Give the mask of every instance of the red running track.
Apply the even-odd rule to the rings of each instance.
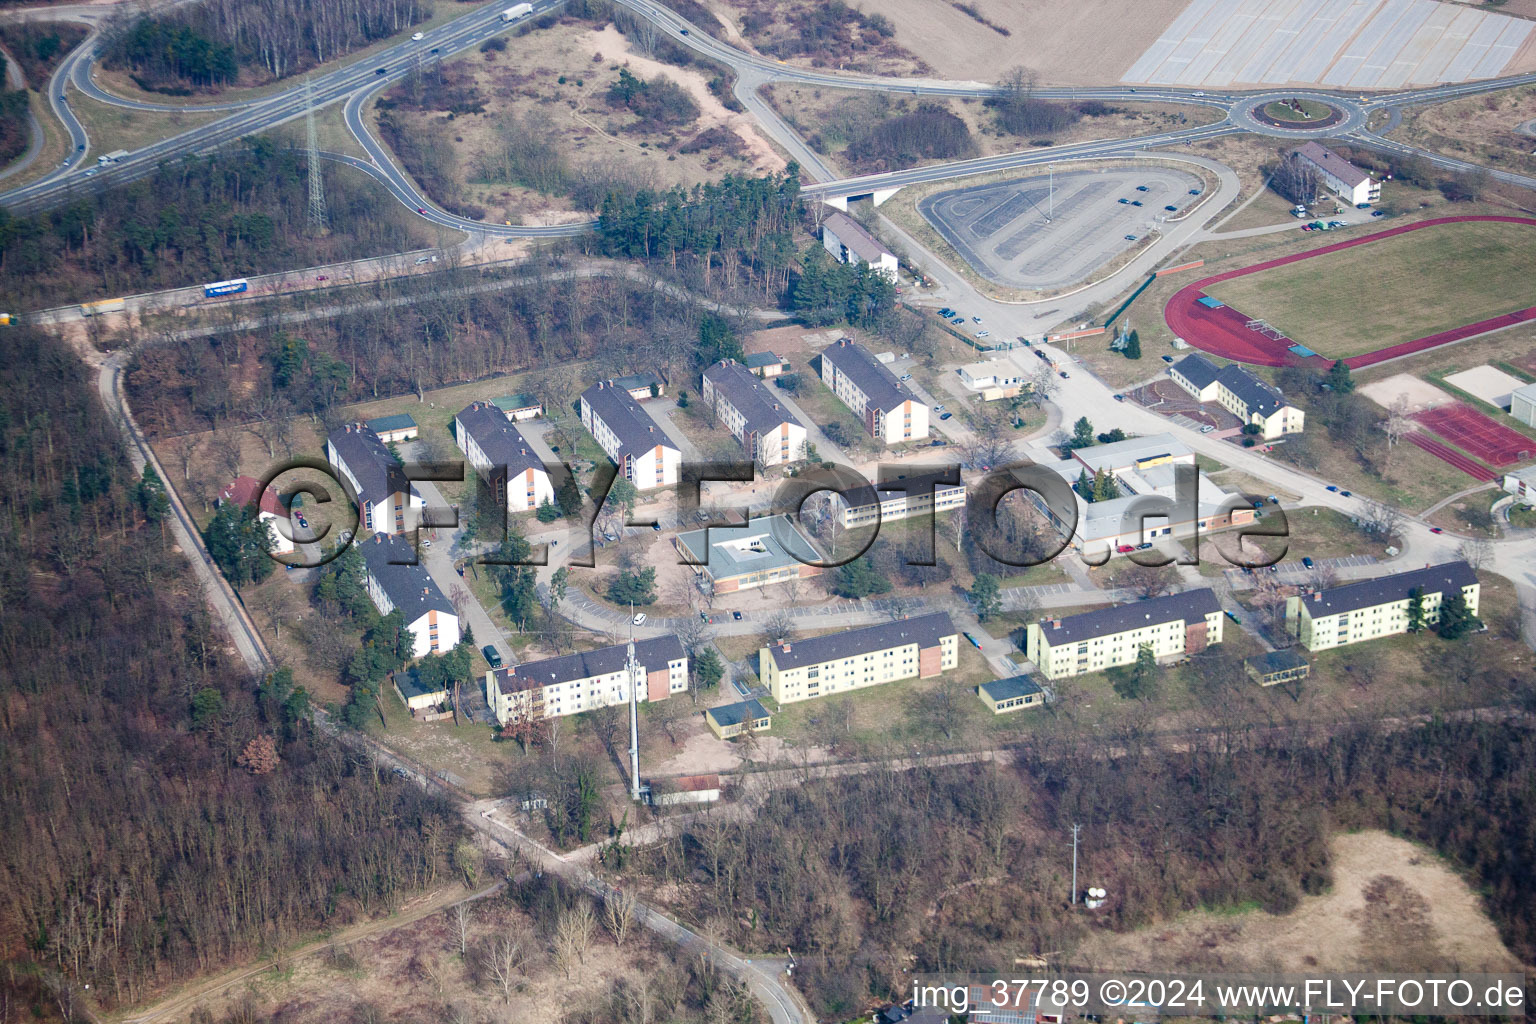
[[[1413,231],[1451,223],[1480,222],[1515,223],[1536,226],[1536,219],[1511,216],[1481,215],[1437,218],[1360,236],[1305,252],[1283,257],[1205,278],[1180,290],[1168,301],[1164,317],[1172,332],[1198,348],[1234,361],[1257,365],[1278,366],[1304,362],[1288,352],[1288,343],[1268,338],[1243,326],[1250,318],[1228,307],[1212,310],[1197,303],[1208,287],[1214,284]],[[1351,368],[1363,367],[1536,318],[1535,306],[1346,359]],[[1326,366],[1332,361],[1320,356],[1313,364]]]
[[[1418,431],[1414,431],[1407,434],[1405,439],[1422,449],[1482,482],[1494,481],[1498,475],[1488,468],[1447,446]]]
[[[1458,403],[1436,407],[1413,414],[1412,418],[1447,441],[1487,463],[1497,466],[1507,465],[1530,458],[1531,451],[1536,448],[1536,441],[1495,421],[1472,408]]]

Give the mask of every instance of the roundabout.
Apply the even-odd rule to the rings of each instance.
[[[1246,95],[1230,108],[1229,119],[1231,123],[1251,132],[1278,137],[1299,138],[1346,134],[1364,126],[1367,116],[1363,105],[1336,95],[1301,92]]]

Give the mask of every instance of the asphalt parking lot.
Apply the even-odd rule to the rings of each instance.
[[[1150,167],[1082,171],[1038,176],[941,192],[920,201],[919,211],[979,274],[1003,286],[1040,291],[1068,287],[1090,278],[1096,270],[1144,238],[1164,220],[1178,214],[1165,209],[1169,204],[1181,211],[1196,199],[1188,191],[1202,186],[1197,176],[1166,168]]]

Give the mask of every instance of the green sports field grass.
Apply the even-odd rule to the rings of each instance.
[[[1264,319],[1296,341],[1329,358],[1346,358],[1536,304],[1529,268],[1536,266],[1536,227],[1511,223],[1473,222],[1431,227],[1216,284],[1208,293],[1249,316]],[[1331,242],[1349,237],[1341,230],[1327,235]]]

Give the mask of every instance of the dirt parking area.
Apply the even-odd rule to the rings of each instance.
[[[1453,962],[1466,972],[1519,970],[1518,960],[1505,947],[1477,896],[1447,863],[1426,849],[1378,830],[1337,836],[1332,843],[1332,889],[1322,895],[1305,897],[1293,912],[1275,916],[1256,909],[1233,914],[1206,912],[1188,913],[1172,923],[1122,935],[1097,932],[1080,953],[1081,959],[1102,969],[1166,970],[1168,964],[1211,969],[1301,971],[1322,967],[1331,970],[1424,969]]]
[[[1241,421],[1226,409],[1215,403],[1200,403],[1171,380],[1159,380],[1126,394],[1128,399],[1137,402],[1152,411],[1167,417],[1181,415],[1221,430],[1237,428],[1242,425]]]
[[[587,217],[603,192],[601,182],[625,182],[659,189],[719,179],[730,173],[760,174],[783,169],[784,159],[756,130],[749,115],[728,111],[711,86],[712,70],[676,67],[632,52],[630,41],[610,24],[596,29],[591,23],[566,20],[547,28],[507,37],[505,49],[472,52],[446,63],[447,73],[458,76],[457,94],[475,97],[480,111],[414,110],[405,105],[384,111],[408,132],[433,133],[452,153],[439,162],[441,183],[423,182],[441,203],[444,189],[455,193],[452,199],[484,212],[484,219],[521,223],[554,223]],[[663,80],[680,88],[697,109],[697,116],[683,122],[643,121],[633,110],[609,104],[609,88],[619,81],[621,69],[644,81]],[[399,99],[407,85],[389,95]]]

